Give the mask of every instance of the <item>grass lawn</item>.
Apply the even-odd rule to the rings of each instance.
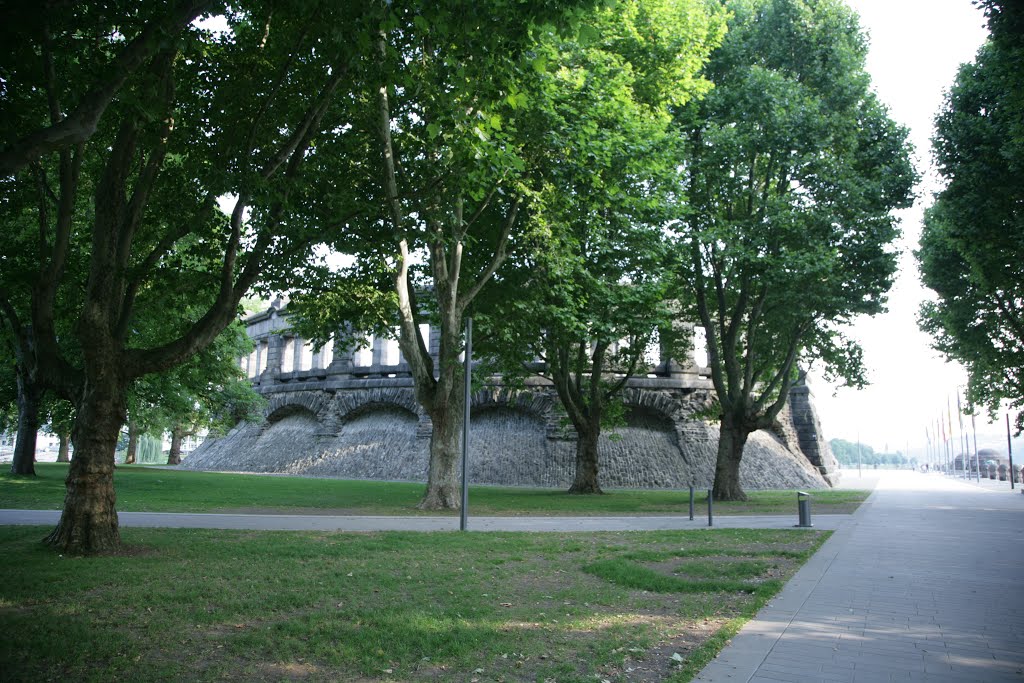
[[[418,483],[398,483],[218,473],[159,469],[136,466],[119,466],[115,473],[118,511],[179,512],[250,512],[379,515],[421,514],[415,508],[425,487]],[[688,514],[689,491],[633,490],[613,490],[602,496],[567,495],[563,490],[471,486],[469,507],[473,515],[657,515]],[[0,509],[61,509],[67,464],[37,463],[35,478],[14,476],[5,471],[0,477]],[[715,502],[715,515],[742,514],[796,514],[796,497],[794,491],[748,491],[750,501],[743,503]],[[870,491],[826,490],[812,492],[814,514],[851,513],[868,497]],[[706,492],[697,492],[695,515],[706,514]]]
[[[5,681],[413,681],[580,683],[689,680],[829,535],[815,530],[717,530],[575,534],[477,533],[343,533],[122,529],[125,552],[117,557],[63,558],[38,542],[49,529],[39,527],[0,527],[0,676]],[[156,473],[172,482],[204,481],[175,473]],[[25,487],[6,479],[4,489]],[[135,470],[122,469],[123,484]],[[44,467],[44,478],[57,475]]]

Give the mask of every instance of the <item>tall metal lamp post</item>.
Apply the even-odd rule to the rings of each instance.
[[[464,374],[465,380],[464,403],[464,416],[461,465],[462,469],[460,519],[460,531],[466,531],[468,518],[468,454],[470,431],[472,352],[472,318],[466,318],[466,337],[464,357]]]

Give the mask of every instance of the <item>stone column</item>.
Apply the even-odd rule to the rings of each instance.
[[[274,333],[268,336],[267,357],[267,367],[261,376],[261,381],[272,384],[280,380],[284,342],[282,335]]]
[[[302,360],[304,341],[300,336],[293,336],[293,371],[298,372],[302,370]]]
[[[349,331],[346,325],[346,329],[344,329],[334,336],[333,345],[333,358],[328,370],[328,374],[346,375],[350,374],[353,366],[353,357],[354,349],[349,341],[342,341],[349,337]]]
[[[372,339],[371,352],[371,364],[369,368],[371,372],[369,376],[376,377],[381,376],[381,369],[383,364],[384,346],[386,339],[376,336]]]
[[[692,342],[684,358],[676,358],[672,355],[672,351],[664,341],[664,334],[659,333],[659,348],[660,358],[655,370],[656,374],[669,377],[677,377],[687,374],[694,375],[698,373],[698,368],[694,358],[694,351]],[[682,336],[688,336],[692,341],[695,328],[693,323],[674,321],[671,332]]]
[[[253,354],[250,358],[252,363],[250,370],[251,379],[254,384],[260,384],[263,379],[263,371],[261,370],[265,356],[264,343],[264,339],[258,338],[253,340],[254,346],[254,350]]]

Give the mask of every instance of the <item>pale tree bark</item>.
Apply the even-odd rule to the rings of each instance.
[[[125,457],[125,464],[135,464],[137,460],[137,452],[139,437],[138,423],[129,417],[128,424],[128,440]]]
[[[744,447],[752,431],[743,418],[727,413],[722,413],[720,425],[720,435],[717,450],[716,467],[713,488],[713,496],[715,500],[732,501],[746,501],[747,497],[740,483],[740,468]]]
[[[18,424],[16,440],[11,469],[12,474],[35,476],[34,466],[37,441],[37,433],[40,427],[39,411],[42,392],[37,384],[25,376],[19,369],[17,376],[17,390]]]
[[[71,435],[69,432],[60,431],[57,434],[59,442],[57,462],[62,463],[66,463],[70,462],[69,451],[69,443]]]
[[[546,354],[549,377],[577,435],[574,479],[567,493],[574,494],[603,494],[600,484],[599,445],[607,404],[618,396],[639,365],[646,342],[634,338],[625,362],[619,369],[622,376],[606,382],[601,381],[611,371],[608,366],[610,342],[606,340],[576,342],[573,348],[565,347],[548,350]]]
[[[175,425],[171,431],[171,442],[168,456],[167,465],[177,465],[181,464],[181,449],[182,443],[185,433],[185,429],[180,425]]]
[[[460,452],[464,399],[461,391],[457,390],[444,399],[435,402],[435,409],[431,414],[432,429],[430,447],[430,458],[428,466],[428,484],[423,497],[418,505],[420,509],[430,510],[445,509],[458,509],[461,504],[461,486],[458,476],[458,465],[460,458]]]
[[[599,443],[604,406],[600,379],[608,344],[602,340],[596,343],[590,352],[590,341],[578,342],[575,349],[561,348],[548,353],[549,370],[559,398],[577,434],[574,480],[567,492],[574,494],[603,494],[599,482]]]
[[[72,434],[75,455],[70,464],[66,482],[66,494],[61,518],[57,526],[45,540],[57,548],[78,554],[94,554],[115,551],[120,545],[118,518],[115,508],[116,497],[113,482],[114,465],[113,454],[125,416],[126,406],[125,383],[118,368],[105,365],[101,368],[95,368],[85,386],[83,400],[79,403],[75,425]]]
[[[599,483],[599,455],[598,451],[600,431],[600,424],[592,421],[588,428],[581,433],[577,430],[577,441],[575,463],[575,472],[573,482],[568,490],[569,494],[599,494],[603,493]]]

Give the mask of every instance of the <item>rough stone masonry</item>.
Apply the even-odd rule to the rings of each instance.
[[[394,341],[375,339],[359,350],[339,345],[316,350],[289,329],[286,313],[276,305],[246,321],[256,349],[241,364],[268,403],[261,422],[240,424],[225,437],[208,440],[183,462],[185,467],[204,470],[288,473],[362,479],[426,481],[430,420],[416,403],[412,379]],[[632,378],[625,392],[626,425],[603,434],[599,448],[601,486],[608,488],[711,488],[718,436],[717,427],[697,416],[711,404],[713,393],[707,369],[698,367],[691,356],[682,364],[668,357],[658,358],[650,375]],[[474,484],[567,488],[572,481],[575,453],[575,433],[564,421],[554,390],[543,380],[530,381],[522,391],[510,391],[494,376],[472,397],[469,476]],[[822,435],[809,388],[803,382],[792,391],[788,405],[770,432],[756,432],[747,444],[741,468],[742,485],[748,489],[824,488],[838,476],[838,465]],[[436,330],[425,331],[435,356],[438,344]]]

